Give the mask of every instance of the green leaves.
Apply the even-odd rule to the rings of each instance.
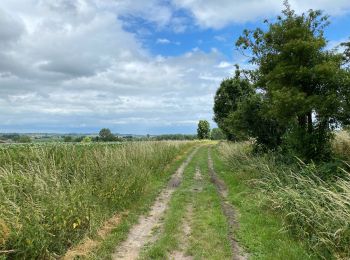
[[[323,153],[329,146],[331,136],[330,132],[336,125],[349,123],[350,113],[349,107],[350,90],[349,70],[343,65],[350,60],[350,43],[342,44],[346,49],[344,55],[340,55],[334,51],[325,50],[327,40],[324,35],[324,28],[329,25],[328,16],[323,15],[321,11],[311,10],[300,15],[296,14],[285,1],[285,9],[274,23],[268,23],[268,29],[264,31],[259,28],[252,31],[244,30],[242,36],[238,38],[236,45],[243,53],[247,52],[251,56],[250,63],[259,66],[249,75],[255,75],[249,79],[257,91],[261,88],[264,107],[258,114],[264,115],[263,122],[275,121],[275,127],[283,126],[289,137],[294,135],[297,139],[291,142],[296,153],[307,155],[306,160],[314,159],[321,156],[317,153]],[[253,124],[245,124],[243,119],[248,120],[244,113],[249,113],[248,106],[242,106],[237,113],[238,104],[252,95],[240,96],[241,99],[235,99],[223,109],[218,109],[223,102],[218,102],[226,96],[220,95],[223,87],[219,86],[214,111],[224,111],[223,116],[230,119],[230,124],[225,120],[219,120],[221,114],[215,115],[219,126],[227,133],[240,126],[241,130],[250,136],[255,132]],[[242,130],[242,125],[248,125],[248,129]],[[307,139],[309,146],[302,143]],[[270,132],[271,136],[280,130]],[[296,130],[295,135],[289,133]],[[253,137],[260,136],[256,132]]]
[[[209,139],[210,137],[210,126],[208,121],[204,120],[200,120],[198,124],[197,133],[198,139]]]
[[[236,77],[223,80],[219,88],[216,93],[214,100],[214,120],[227,137],[229,140],[233,140],[236,134],[233,132],[228,119],[230,113],[236,110],[240,101],[248,97],[254,93],[253,87],[247,79],[242,79],[238,76],[240,75],[239,70],[237,70]]]

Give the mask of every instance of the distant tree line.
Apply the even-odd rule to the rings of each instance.
[[[0,140],[4,141],[8,141],[9,140],[16,143],[28,143],[32,142],[32,140],[30,136],[26,135],[19,134],[15,133],[11,134],[5,134],[1,135]]]
[[[350,43],[342,44],[345,50],[342,54],[336,50],[328,50],[324,30],[329,23],[328,18],[319,11],[312,10],[299,15],[292,10],[286,1],[285,9],[279,17],[273,22],[265,21],[267,29],[244,30],[242,35],[236,42],[236,46],[239,51],[250,58],[249,62],[255,69],[247,70],[241,70],[237,65],[235,77],[223,80],[216,94],[214,102],[214,120],[229,140],[243,140],[254,137],[256,141],[256,148],[263,149],[281,150],[295,155],[304,160],[327,160],[331,155],[331,141],[333,137],[333,130],[350,123]]]
[[[148,135],[144,136],[133,137],[132,135],[128,136],[120,137],[113,134],[112,133],[109,128],[104,128],[100,130],[99,135],[94,137],[90,137],[90,140],[86,139],[86,136],[82,136],[74,137],[70,135],[68,136],[64,136],[64,142],[111,142],[134,141],[148,141],[153,140],[157,141],[166,140],[193,140],[197,139],[197,135],[183,134],[167,134],[152,136]]]
[[[40,136],[34,136],[33,138],[27,135],[20,134],[16,133],[10,134],[4,134],[0,135],[0,143],[3,142],[28,143],[33,141],[38,142],[58,142],[62,141],[66,143],[75,143],[106,142],[114,142],[137,141],[147,141],[178,140],[189,140],[204,139],[223,140],[225,136],[222,131],[218,128],[214,128],[210,131],[209,123],[206,120],[204,124],[207,127],[203,136],[203,138],[199,138],[198,135],[184,134],[167,134],[152,136],[148,135],[144,136],[134,136],[130,135],[121,137],[113,134],[110,129],[106,128],[101,129],[97,136],[83,135],[76,135],[72,134],[68,135]]]
[[[195,135],[177,134],[166,134],[162,135],[158,135],[151,138],[154,140],[160,141],[163,140],[194,140],[198,137]]]
[[[102,128],[99,133],[99,135],[94,137],[88,136],[82,136],[74,137],[70,135],[68,136],[64,136],[63,141],[66,142],[82,142],[86,143],[93,142],[110,142],[123,141],[123,139],[113,134],[112,133],[110,129],[106,128]]]

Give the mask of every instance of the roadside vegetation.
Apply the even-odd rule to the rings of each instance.
[[[217,148],[213,149],[213,156],[214,166],[217,173],[227,186],[228,190],[227,200],[235,207],[238,228],[234,229],[234,234],[241,247],[243,247],[248,256],[248,259],[264,259],[268,260],[273,259],[321,259],[318,255],[307,247],[307,243],[297,237],[293,233],[288,232],[289,228],[288,224],[284,223],[284,214],[278,211],[271,210],[269,195],[263,187],[257,186],[256,182],[259,182],[263,175],[260,171],[259,165],[251,162],[256,158],[249,153],[252,148],[249,143],[237,143],[233,144],[221,143]],[[238,157],[239,154],[245,157]]]
[[[6,146],[0,147],[0,257],[28,259],[56,257],[63,254],[68,248],[76,244],[85,236],[93,236],[102,223],[116,213],[128,209],[141,198],[158,179],[165,181],[164,170],[182,151],[189,148],[192,144],[187,142],[139,142],[122,144],[81,144],[77,145],[65,144],[27,145]]]
[[[220,154],[231,168],[231,178],[238,180],[241,184],[250,187],[250,194],[257,193],[255,195],[261,209],[268,208],[282,216],[285,231],[306,244],[320,257],[327,259],[347,259],[350,255],[349,247],[350,231],[348,223],[350,216],[350,176],[345,163],[343,168],[335,166],[333,170],[327,169],[329,165],[306,164],[300,161],[293,164],[287,163],[277,154],[270,153],[266,154],[257,154],[253,152],[253,147],[250,142],[230,144],[221,144],[219,148]],[[235,203],[241,205],[242,201],[236,199]],[[245,216],[240,221],[246,222]]]

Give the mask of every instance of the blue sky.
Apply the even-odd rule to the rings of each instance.
[[[150,0],[141,1],[119,0],[13,0],[0,2],[0,105],[2,112],[0,116],[0,132],[96,132],[103,127],[109,127],[113,132],[141,134],[182,133],[195,133],[198,120],[207,119],[215,126],[212,120],[213,97],[222,79],[231,76],[235,62],[247,67],[246,59],[234,50],[234,42],[245,28],[253,29],[261,25],[264,18],[273,19],[282,8],[282,1],[268,0]],[[321,9],[331,16],[331,25],[325,30],[331,48],[350,38],[350,0],[318,0],[310,1],[294,0],[289,3],[299,13],[309,9]]]

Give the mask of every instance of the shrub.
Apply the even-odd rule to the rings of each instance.
[[[91,143],[92,142],[92,138],[88,136],[87,136],[83,138],[81,142],[86,143]]]

